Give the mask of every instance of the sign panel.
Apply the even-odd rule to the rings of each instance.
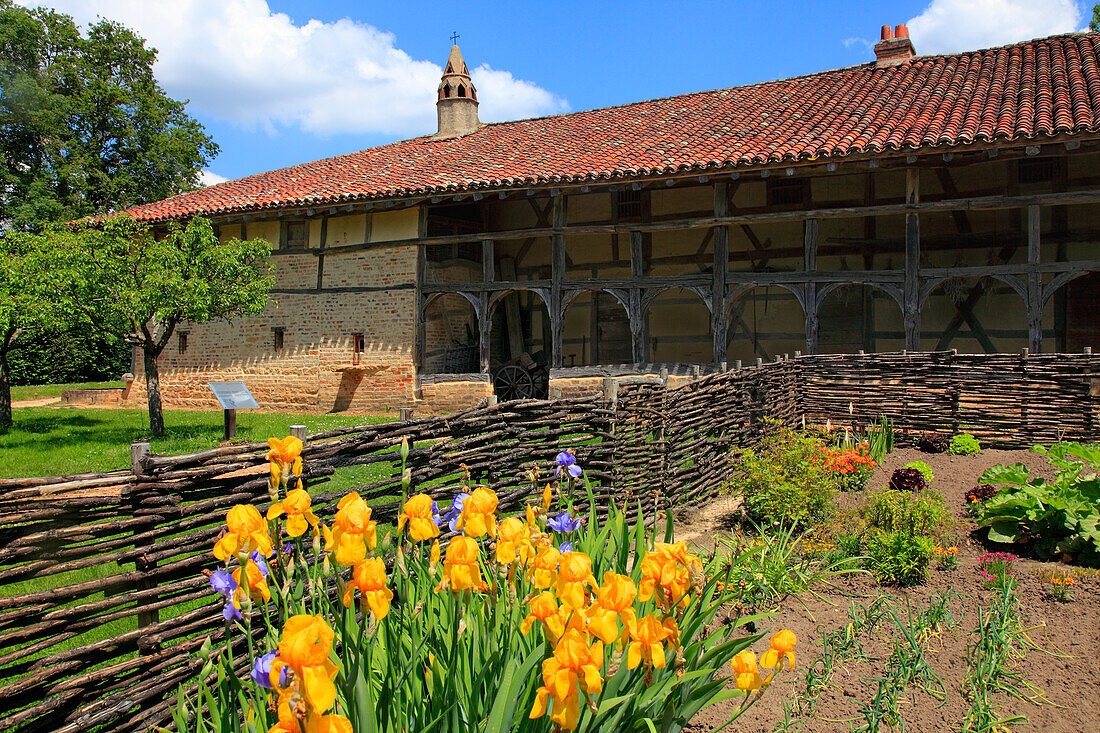
[[[207,384],[223,409],[248,409],[259,408],[258,404],[246,386],[243,382],[211,382]]]

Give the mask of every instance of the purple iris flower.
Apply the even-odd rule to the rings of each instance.
[[[560,553],[565,553],[573,551],[573,544],[569,541],[565,541],[560,544],[558,549]]]
[[[557,456],[555,460],[557,464],[555,471],[555,477],[560,476],[564,469],[570,477],[579,478],[582,474],[581,466],[577,465],[575,455],[567,451],[562,451]]]
[[[277,651],[271,651],[258,658],[255,662],[250,673],[252,680],[261,687],[267,689],[273,689],[270,680],[270,675],[272,664],[277,655]],[[279,687],[286,687],[289,681],[286,666],[280,669]]]
[[[269,573],[269,569],[264,557],[257,551],[253,551],[250,556],[250,559],[256,563],[260,570],[262,577],[266,578]]]
[[[452,532],[457,532],[457,521],[461,515],[465,499],[470,497],[470,493],[461,492],[455,496],[451,508],[443,518]]]
[[[567,512],[562,512],[547,522],[548,526],[555,531],[565,533],[570,533],[580,528],[583,525],[580,519],[571,517]]]
[[[283,553],[288,554],[292,553],[294,548],[292,542],[287,542],[283,549]]]
[[[225,603],[223,610],[223,616],[226,621],[239,621],[243,619],[240,609],[235,606],[231,599]]]
[[[226,569],[218,569],[210,575],[209,581],[212,588],[218,593],[226,598],[230,598],[238,586],[237,582],[233,579],[231,574]]]
[[[434,501],[432,503],[432,508],[431,512],[433,521],[437,527],[441,527],[444,521],[440,514],[438,502]]]

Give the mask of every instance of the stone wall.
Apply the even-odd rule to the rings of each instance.
[[[421,386],[421,399],[417,405],[417,414],[429,413],[438,414],[456,412],[476,407],[487,397],[493,394],[492,382],[479,375],[470,375],[469,378],[440,381],[425,379]]]

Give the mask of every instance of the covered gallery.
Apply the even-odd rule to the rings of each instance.
[[[179,346],[163,355],[161,385],[168,404],[212,404],[206,381],[243,378],[265,406],[316,409],[460,408],[489,395],[543,394],[551,382],[573,389],[596,383],[585,375],[773,359],[783,353],[955,349],[966,352],[1075,351],[1099,341],[1100,272],[1100,34],[1072,34],[947,56],[916,56],[904,26],[883,29],[875,60],[864,65],[778,81],[519,122],[478,124],[477,93],[456,45],[438,89],[438,133],[216,185],[131,210],[131,214],[156,223],[199,215],[211,217],[224,237],[265,237],[272,245],[278,280],[265,314],[230,323],[183,326]]]

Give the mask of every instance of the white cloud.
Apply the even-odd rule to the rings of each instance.
[[[55,0],[45,3],[85,24],[102,15],[132,28],[158,50],[157,77],[166,90],[175,98],[190,99],[192,111],[246,125],[257,125],[271,131],[293,125],[317,134],[378,133],[407,136],[435,131],[435,92],[443,68],[434,62],[414,59],[396,45],[396,37],[366,23],[345,18],[334,22],[309,21],[300,26],[285,14],[272,12],[264,0]],[[481,121],[503,120],[567,111],[568,102],[531,82],[516,79],[509,73],[481,64],[471,72],[478,90]]]
[[[203,186],[210,186],[227,181],[227,178],[204,168],[199,175],[199,183]]]
[[[851,48],[854,46],[859,46],[864,47],[869,51],[873,49],[873,43],[865,38],[855,37],[842,39],[842,44],[847,48]]]
[[[917,54],[949,53],[987,48],[1035,38],[1076,31],[1082,26],[1082,13],[1073,0],[933,0],[925,10],[907,23]]]

